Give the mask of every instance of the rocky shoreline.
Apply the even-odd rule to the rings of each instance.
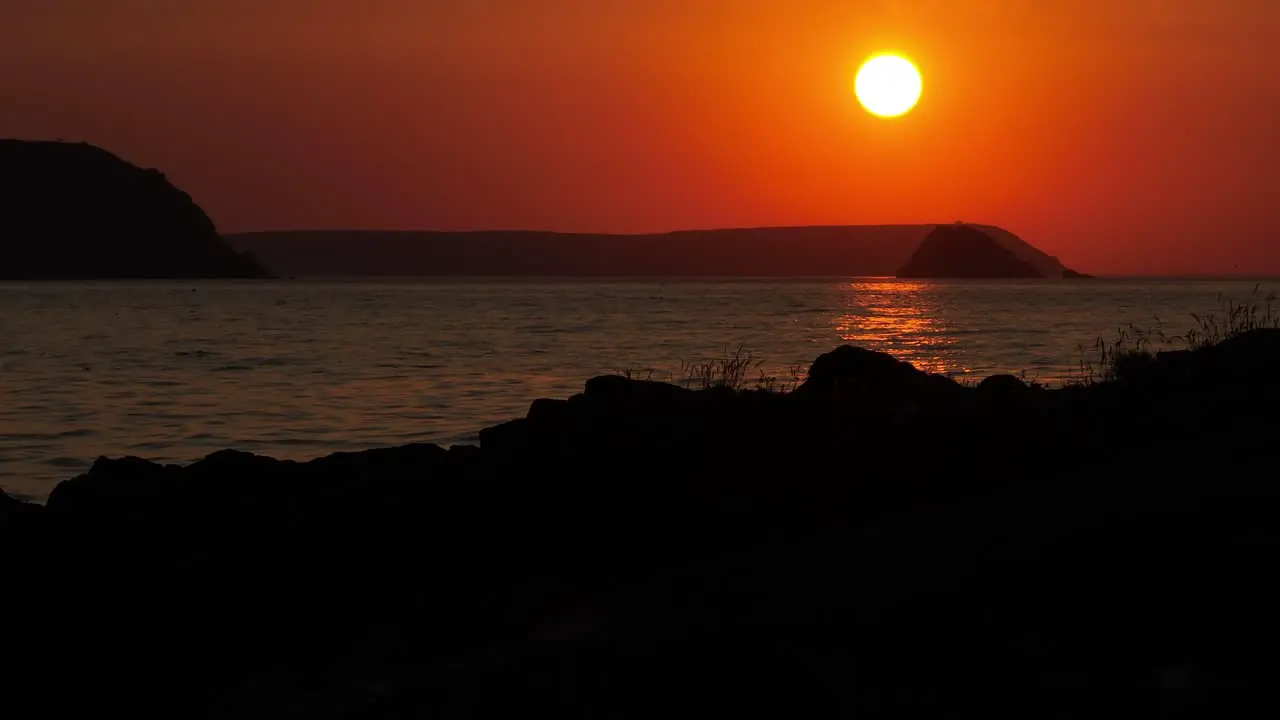
[[[1280,330],[1251,330],[1206,348],[1148,357],[1107,382],[1050,390],[1001,375],[968,387],[871,351],[844,346],[815,360],[804,385],[789,393],[683,388],[614,376],[591,379],[573,399],[534,401],[526,417],[483,431],[479,448],[423,445],[333,455],[300,464],[225,450],[184,468],[136,459],[99,460],[88,473],[59,484],[44,507],[0,496],[0,547],[4,548],[5,700],[22,718],[121,709],[136,717],[486,717],[519,714],[638,717],[687,711],[705,715],[1094,717],[1101,709],[1157,717],[1227,716],[1272,705],[1269,654],[1280,634],[1268,570],[1280,547],[1280,490],[1274,481]]]

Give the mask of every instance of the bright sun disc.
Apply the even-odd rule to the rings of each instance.
[[[864,63],[856,75],[855,92],[860,103],[872,114],[883,117],[892,117],[905,114],[915,106],[921,94],[922,84],[920,74],[909,60],[897,55],[886,54],[873,57]]]

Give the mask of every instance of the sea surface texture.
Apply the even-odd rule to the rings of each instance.
[[[928,370],[971,380],[1006,372],[1058,386],[1080,375],[1098,337],[1113,342],[1120,330],[1179,335],[1198,325],[1194,315],[1222,314],[1225,301],[1256,303],[1264,313],[1269,281],[1096,280],[1073,282],[906,281],[875,279],[817,279],[808,281],[500,282],[248,282],[0,284],[0,487],[14,495],[43,501],[56,483],[86,470],[96,457],[134,455],[165,462],[190,462],[225,447],[295,459],[411,442],[476,443],[479,428],[523,415],[532,399],[574,395],[590,376],[621,371],[681,382],[698,363],[751,354],[750,379],[773,375],[782,387],[800,380],[814,357],[844,342],[884,350]]]

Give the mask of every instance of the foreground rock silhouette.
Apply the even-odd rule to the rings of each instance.
[[[1280,330],[1247,332],[1208,349],[1136,361],[1114,382],[1051,391],[1002,375],[969,388],[866,349],[842,347],[815,360],[805,384],[790,394],[689,389],[616,377],[592,378],[574,398],[533,402],[527,416],[484,431],[480,448],[415,445],[290,463],[226,450],[186,467],[101,458],[89,473],[58,485],[43,508],[0,496],[6,705],[22,717],[124,709],[132,716],[231,717],[653,717],[688,711],[694,716],[857,717],[1096,717],[1101,708],[1130,718],[1269,715],[1280,615],[1270,571],[1280,548],[1280,494],[1274,473]]]
[[[236,251],[222,240],[208,216],[187,194],[173,186],[159,171],[137,167],[104,150],[85,143],[41,142],[0,139],[0,280],[64,280],[146,278],[263,278],[271,276],[249,254]]]

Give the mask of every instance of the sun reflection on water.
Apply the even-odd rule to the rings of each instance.
[[[959,363],[950,348],[957,343],[956,331],[947,325],[944,307],[924,290],[928,287],[925,283],[885,279],[853,282],[848,287],[844,309],[834,314],[832,321],[837,334],[843,341],[870,349],[887,352],[926,371],[954,376],[965,376],[970,370]]]

